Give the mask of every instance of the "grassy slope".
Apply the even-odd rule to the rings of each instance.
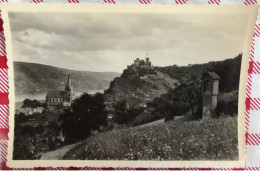
[[[119,76],[119,73],[111,72],[97,72],[81,71],[77,71],[59,68],[45,65],[30,63],[18,62],[14,62],[15,89],[16,93],[43,93],[49,90],[54,89],[61,89],[63,90],[67,81],[68,75],[70,75],[72,79],[73,86],[75,91],[81,92],[91,90],[103,90],[108,88],[110,83],[114,78]]]
[[[110,159],[117,160],[194,160],[232,160],[237,159],[238,154],[237,145],[237,117],[222,117],[224,118],[185,122],[179,121],[164,123],[138,129],[132,129],[116,130],[99,134],[89,138],[66,153],[63,158],[69,160],[75,160],[79,159],[83,160],[87,159],[92,160],[98,159],[99,160],[106,160]]]

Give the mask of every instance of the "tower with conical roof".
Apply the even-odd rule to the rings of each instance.
[[[67,83],[65,87],[66,96],[65,100],[66,98],[65,102],[66,100],[67,104],[66,106],[70,106],[72,102],[74,95],[72,82],[70,76],[68,76],[68,78]]]
[[[66,83],[65,91],[69,92],[73,92],[73,88],[72,83],[70,77],[71,76],[68,76],[67,85]]]

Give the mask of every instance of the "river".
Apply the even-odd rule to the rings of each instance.
[[[15,102],[21,102],[27,98],[28,99],[35,99],[41,101],[46,99],[46,96],[47,92],[43,92],[45,93],[37,93],[33,94],[31,93],[15,94]],[[94,94],[98,92],[102,93],[105,91],[103,90],[88,90],[87,93],[90,94]],[[73,92],[75,93],[75,97],[79,97],[80,95],[84,93],[85,92],[81,92],[75,91],[77,92]]]

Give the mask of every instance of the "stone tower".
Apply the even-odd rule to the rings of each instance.
[[[71,78],[70,80],[70,76],[68,76],[67,84],[66,85],[65,90],[67,93],[67,97],[66,102],[67,100],[70,104],[72,102],[74,94],[72,83]]]
[[[218,97],[219,83],[220,77],[214,72],[207,72],[202,78],[202,84],[203,102],[203,113],[202,117],[205,118],[210,117],[214,117],[216,116],[216,112],[217,102]]]
[[[72,91],[73,91],[73,87],[72,84],[70,77],[71,76],[68,76],[67,85],[66,83],[65,91],[69,91],[67,92]]]

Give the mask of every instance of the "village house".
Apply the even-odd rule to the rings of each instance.
[[[66,106],[70,106],[72,102],[74,95],[72,83],[70,77],[68,77],[67,83],[64,91],[54,90],[48,91],[47,95],[46,96],[46,102],[47,106],[55,106],[59,105]]]

